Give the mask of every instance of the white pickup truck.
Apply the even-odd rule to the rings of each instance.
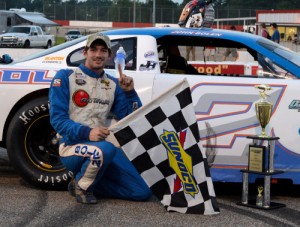
[[[43,47],[47,49],[51,47],[55,44],[55,38],[53,35],[44,33],[40,26],[24,25],[21,25],[17,26],[13,26],[9,28],[7,32],[1,35],[0,36],[0,46],[4,47],[22,47],[26,48],[35,47]]]

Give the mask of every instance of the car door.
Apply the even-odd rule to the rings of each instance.
[[[278,177],[291,179],[295,182],[300,183],[300,149],[298,145],[300,120],[298,91],[300,86],[300,80],[294,75],[289,74],[287,65],[296,66],[296,55],[286,50],[270,46],[270,51],[257,43],[243,44],[218,38],[217,42],[223,45],[218,47],[220,60],[225,51],[227,42],[230,48],[236,48],[240,55],[245,57],[245,62],[233,61],[225,61],[210,62],[203,61],[203,49],[205,38],[197,41],[194,36],[194,44],[188,38],[185,44],[184,37],[174,37],[174,39],[165,39],[161,46],[170,44],[174,45],[178,43],[181,57],[185,55],[185,46],[196,45],[198,60],[184,63],[193,66],[199,73],[193,75],[186,73],[185,69],[169,71],[155,76],[153,87],[153,98],[157,97],[163,92],[185,78],[187,79],[190,85],[194,106],[200,132],[200,142],[203,152],[214,157],[211,172],[215,181],[242,182],[240,170],[246,168],[248,160],[248,146],[251,141],[246,136],[261,134],[261,127],[256,116],[255,103],[260,100],[259,92],[254,85],[267,84],[271,86],[272,90],[268,92],[270,102],[273,103],[272,116],[267,128],[268,135],[281,138],[275,145],[275,168],[286,172]],[[290,57],[290,62],[285,62],[284,54]],[[244,52],[248,52],[253,58],[249,60]],[[213,41],[211,37],[208,41],[211,47]],[[179,66],[179,63],[172,67]]]
[[[42,47],[46,46],[47,40],[47,39],[42,30],[40,27],[36,27],[37,33],[38,34],[37,37],[37,46]]]
[[[38,45],[38,33],[36,27],[32,26],[34,27],[31,27],[30,36],[29,34],[30,40],[30,47],[37,47]]]

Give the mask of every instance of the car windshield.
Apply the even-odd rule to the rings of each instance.
[[[280,63],[283,65],[279,65],[279,62],[272,61],[272,60],[266,57],[261,54],[258,54],[258,61],[260,65],[262,68],[261,72],[259,74],[260,76],[269,77],[292,79],[293,79],[297,78],[288,72],[288,71],[284,69],[284,63]],[[287,61],[288,61],[300,67],[300,54],[292,51],[289,49],[285,47],[271,41],[264,39],[259,39],[258,42],[260,44],[267,49],[271,51],[277,55],[280,56]]]
[[[283,68],[277,64],[267,57],[260,54],[258,54],[258,61],[260,68],[261,69],[258,69],[257,75],[260,77],[271,77],[285,79],[297,79],[297,77],[291,74]]]
[[[24,33],[29,34],[30,32],[30,27],[12,27],[8,29],[8,33]]]
[[[264,39],[260,39],[259,38],[258,43],[267,49],[282,57],[288,61],[300,67],[300,54],[292,51],[289,49],[285,47],[271,41]]]

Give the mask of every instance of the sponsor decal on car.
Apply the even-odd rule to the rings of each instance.
[[[220,33],[215,33],[203,31],[199,31],[195,30],[196,31],[186,30],[187,31],[177,30],[179,31],[175,31],[171,32],[171,34],[175,34],[190,35],[194,35],[209,36],[221,37],[223,35]]]
[[[141,64],[139,68],[140,71],[145,71],[154,70],[157,63],[158,62],[152,61],[147,61],[147,63],[145,64]]]
[[[153,51],[147,51],[144,55],[145,59],[146,58],[154,57],[155,56],[155,52]]]
[[[42,62],[43,63],[61,64],[65,57],[61,56],[57,56],[49,57],[51,56],[46,56]]]
[[[244,65],[240,64],[242,65],[233,64],[235,65],[223,64],[205,64],[193,63],[194,68],[201,74],[216,75],[247,75],[249,74],[246,70]],[[251,76],[252,75],[256,75],[257,67],[258,66],[250,66],[252,67],[250,72],[252,72]]]
[[[297,109],[299,113],[300,111],[300,100],[292,100],[292,101],[289,106],[289,109]]]
[[[46,84],[51,82],[53,78],[49,76],[49,71],[47,70],[38,70],[18,69],[2,69],[4,70],[0,70],[0,84]]]

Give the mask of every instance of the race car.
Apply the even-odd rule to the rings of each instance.
[[[273,104],[271,120],[266,128],[268,135],[281,138],[275,142],[275,168],[284,172],[273,176],[274,179],[290,181],[295,184],[300,184],[300,145],[299,147],[300,105],[299,91],[300,85],[300,55],[278,44],[259,36],[242,32],[203,28],[197,29],[189,28],[164,27],[160,28],[134,28],[104,31],[112,40],[112,55],[105,72],[117,77],[113,60],[118,47],[122,46],[126,52],[126,61],[125,74],[134,78],[135,87],[144,105],[145,105],[185,77],[190,86],[201,138],[200,144],[211,165],[210,169],[213,181],[232,182],[242,182],[242,174],[240,170],[247,168],[249,140],[248,136],[260,134],[261,128],[256,117],[255,104],[259,99],[259,93],[255,87],[256,85],[265,84],[270,86],[269,99]],[[1,65],[0,76],[0,100],[2,104],[0,111],[0,134],[1,146],[7,149],[8,155],[13,166],[26,181],[40,188],[53,189],[65,188],[72,176],[72,172],[66,170],[60,161],[58,153],[58,140],[55,132],[49,122],[48,92],[50,83],[57,70],[64,68],[73,68],[84,62],[82,51],[85,45],[86,37],[82,37],[5,65]],[[207,46],[214,47],[221,53],[227,48],[236,48],[240,56],[239,62],[212,62],[206,60],[202,50]],[[186,46],[195,46],[197,51],[196,61],[186,61],[184,57]],[[249,176],[251,182],[259,179],[259,175]]]

